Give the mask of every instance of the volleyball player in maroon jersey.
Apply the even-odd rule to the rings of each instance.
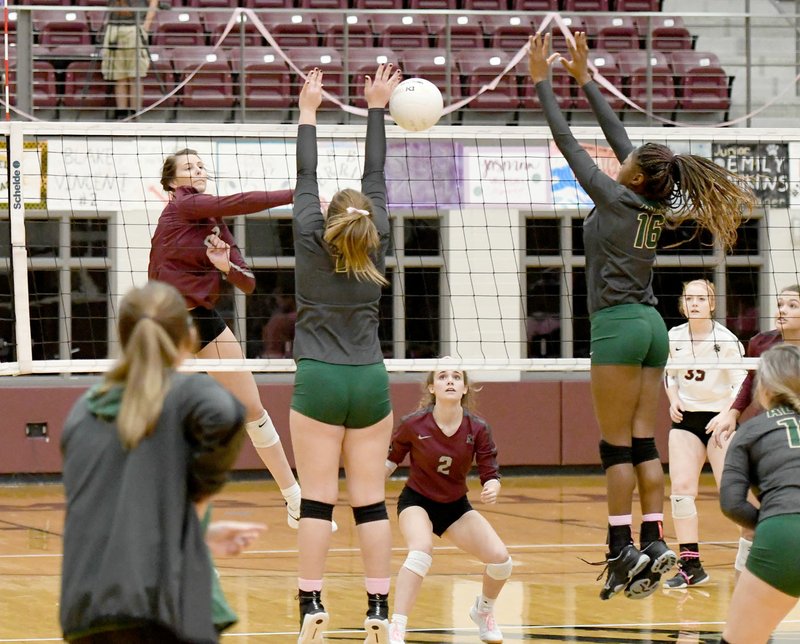
[[[148,278],[171,284],[181,292],[200,334],[200,350],[196,357],[219,359],[243,359],[244,355],[236,338],[215,307],[220,296],[221,283],[224,279],[246,294],[253,293],[255,280],[223,218],[254,213],[293,202],[293,190],[284,190],[269,192],[255,191],[223,196],[205,194],[208,178],[206,166],[195,150],[183,149],[167,157],[162,168],[161,185],[171,198],[161,214],[151,245]],[[297,529],[301,494],[272,421],[262,404],[254,377],[250,372],[217,372],[209,374],[239,399],[246,406],[246,429],[257,452],[279,486],[287,504],[289,526]]]
[[[398,501],[399,524],[409,552],[398,574],[390,633],[390,644],[403,644],[408,616],[432,562],[433,536],[445,537],[461,549],[486,563],[482,594],[470,608],[470,617],[477,624],[482,642],[502,642],[502,634],[495,622],[493,611],[494,603],[512,571],[512,561],[503,542],[486,519],[472,507],[467,498],[467,476],[475,459],[482,485],[481,501],[490,505],[496,502],[500,488],[496,449],[488,424],[472,412],[473,393],[466,373],[452,368],[429,373],[424,396],[417,411],[405,417],[393,435],[387,466],[387,476],[410,454],[409,477]]]

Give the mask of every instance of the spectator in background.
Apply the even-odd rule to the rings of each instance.
[[[123,119],[131,116],[141,107],[135,104],[137,94],[135,86],[139,78],[146,76],[150,62],[148,44],[148,34],[158,8],[158,0],[111,0],[108,5],[109,9],[103,38],[101,70],[104,79],[114,83],[115,103],[115,119]],[[134,9],[147,7],[147,12],[143,15]]]
[[[271,316],[262,329],[262,350],[260,358],[293,358],[293,345],[297,315],[294,295],[278,291],[274,294],[275,308]]]

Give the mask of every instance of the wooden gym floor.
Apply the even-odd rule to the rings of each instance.
[[[733,562],[738,536],[736,528],[721,516],[712,477],[704,474],[697,503],[701,522],[701,551],[712,581],[690,591],[659,591],[651,598],[633,602],[620,595],[605,603],[598,599],[600,583],[595,580],[602,567],[590,567],[579,558],[595,561],[603,559],[605,531],[605,490],[602,476],[542,476],[506,477],[498,505],[480,506],[477,481],[472,481],[470,497],[477,509],[485,514],[509,547],[515,563],[514,573],[497,602],[496,615],[507,642],[635,643],[656,642],[695,644],[718,642],[733,586]],[[295,598],[296,556],[295,533],[286,526],[282,499],[272,481],[230,483],[215,502],[215,518],[264,521],[271,528],[245,555],[216,561],[228,599],[240,616],[240,623],[221,640],[226,644],[296,643],[297,611]],[[0,642],[46,642],[61,641],[57,619],[63,519],[63,493],[58,484],[0,486]],[[439,540],[434,562],[409,621],[408,643],[466,644],[480,642],[467,611],[479,590],[482,564]],[[327,642],[363,642],[362,620],[366,604],[354,525],[343,494],[334,515],[341,529],[334,535],[323,597],[332,619]],[[396,523],[395,504],[403,482],[390,481],[387,495],[394,529],[393,571],[397,571],[406,555]],[[773,642],[800,642],[800,610],[795,610],[779,628]],[[670,543],[674,545],[674,534],[669,517],[664,525]]]

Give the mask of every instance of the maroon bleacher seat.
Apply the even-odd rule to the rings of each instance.
[[[341,55],[336,49],[328,47],[319,47],[317,48],[307,48],[287,49],[286,53],[290,60],[301,70],[306,73],[315,67],[319,68],[323,73],[323,84],[326,91],[341,100],[344,93],[343,88],[344,77]],[[297,96],[304,82],[302,77],[296,74],[291,78],[294,89],[293,95]],[[339,109],[335,104],[323,98],[321,109]]]
[[[409,5],[409,9],[432,10],[454,10],[457,8],[457,4],[456,0],[410,0]]]
[[[34,60],[32,74],[32,103],[34,111],[44,109],[55,109],[58,104],[58,97],[56,82],[56,72],[51,62],[44,60]],[[16,98],[17,94],[16,83],[16,48],[9,48],[9,89],[13,104],[17,103]]]
[[[480,17],[480,21],[483,27],[485,35],[489,39],[490,47],[515,52],[527,44],[530,36],[534,31],[530,16],[508,13],[504,15],[485,15]]]
[[[72,4],[71,0],[45,0],[41,1],[35,0],[21,0],[17,3],[11,3],[9,4],[29,5],[33,5],[52,6],[56,7],[61,6],[71,6]]]
[[[513,0],[512,5],[512,11],[546,11],[550,12],[559,10],[559,4],[558,0]]]
[[[238,6],[237,0],[185,0],[185,7],[204,9],[202,8],[234,8]]]
[[[602,12],[610,10],[610,0],[564,0],[563,10],[570,12]]]
[[[94,6],[92,7],[102,6],[104,7],[108,5],[108,0],[77,0],[77,5],[80,6]],[[142,17],[144,18],[145,13],[141,13]]]
[[[257,16],[272,35],[281,48],[317,47],[319,42],[314,14],[306,10],[298,10],[290,13],[279,13],[258,11]]]
[[[506,0],[462,0],[462,9],[469,11],[504,11],[508,10],[508,5]]]
[[[92,112],[96,115],[99,111],[113,106],[113,90],[110,83],[104,80],[101,74],[99,61],[73,61],[68,64],[65,71],[64,82],[63,105],[66,108],[85,110],[87,114]]]
[[[656,12],[661,10],[661,0],[616,0],[615,5],[615,10],[622,12]]]
[[[322,9],[348,9],[348,0],[299,0],[299,7],[315,10]]]
[[[359,9],[379,10],[383,9],[390,10],[401,10],[404,8],[403,4],[403,0],[355,0],[353,6]]]
[[[88,45],[92,44],[92,37],[85,11],[69,9],[65,10],[39,11],[34,13],[33,26],[34,32],[38,34],[38,40],[39,44],[49,47],[66,45],[70,46],[77,45]]]
[[[587,27],[587,33],[593,40],[594,44],[593,49],[616,52],[638,49],[640,45],[638,29],[632,18],[627,16],[618,15],[614,16],[587,16],[585,19]]]
[[[427,25],[419,15],[410,12],[406,14],[378,14],[370,16],[370,24],[380,46],[396,50],[404,50],[418,48],[429,48],[429,34]]]
[[[333,47],[341,51],[344,47],[345,19],[347,23],[347,30],[348,46],[356,48],[366,47],[371,48],[374,42],[374,38],[371,27],[365,16],[327,13],[316,13],[316,19],[317,29],[322,39],[323,46]]]
[[[233,84],[231,71],[226,54],[221,50],[213,51],[209,48],[182,47],[173,50],[171,56],[177,79],[182,82],[202,64],[197,72],[181,91],[181,107],[186,108],[201,108],[223,110],[231,107],[234,103]]]
[[[262,45],[263,39],[254,22],[250,21],[245,14],[240,14],[239,19],[220,45],[224,48],[240,47],[242,38],[242,25],[244,29],[243,39],[245,47],[257,47]],[[215,11],[204,13],[204,19],[205,27],[210,37],[210,45],[216,45],[230,20],[232,13]]]
[[[173,90],[176,85],[175,73],[171,58],[172,51],[168,49],[161,50],[151,49],[150,54],[151,60],[147,75],[141,79],[141,102],[143,107],[149,107]],[[152,112],[161,112],[161,110],[173,108],[178,102],[177,92],[159,104]]]
[[[728,77],[720,65],[718,57],[714,53],[708,52],[699,52],[692,50],[677,50],[669,53],[671,66],[676,78],[676,87],[679,97],[680,109],[695,111],[727,111],[730,107],[730,90]]]
[[[238,74],[239,83],[243,84],[246,109],[283,109],[291,106],[293,99],[291,93],[291,80],[294,75],[285,61],[275,53],[274,49],[267,47],[245,48],[243,58],[240,51],[235,49],[231,50],[230,57],[231,65],[234,73]]]
[[[460,78],[455,60],[451,59],[450,64],[450,84],[448,97],[447,56],[446,50],[437,48],[421,50],[415,49],[397,52],[405,78],[420,77],[430,81],[440,89],[446,104],[462,97]]]
[[[552,74],[551,83],[555,97],[560,108],[566,111],[572,108],[574,101],[574,90],[571,77],[561,64],[551,65]],[[517,65],[514,71],[517,77],[521,95],[521,106],[527,110],[540,110],[541,106],[533,83],[530,78],[527,58],[523,58]]]
[[[597,50],[590,51],[589,60],[596,67],[598,72],[622,93],[622,77],[620,71],[613,53]],[[609,92],[601,85],[600,90],[606,98],[612,109],[617,110],[621,110],[625,104],[622,98],[616,97]],[[584,92],[578,88],[575,95],[574,109],[579,110],[586,111],[591,109]]]
[[[487,49],[474,52],[461,52],[456,55],[456,63],[464,83],[462,91],[464,96],[472,96],[501,73],[511,58],[508,53],[498,49]],[[487,91],[480,95],[467,105],[465,109],[503,111],[516,110],[520,103],[517,78],[514,70],[510,70],[500,81],[494,90]]]
[[[244,7],[255,9],[264,9],[268,10],[273,9],[290,8],[294,6],[292,0],[244,0]]]
[[[452,15],[448,17],[436,14],[424,17],[429,31],[432,36],[434,47],[439,48],[446,47],[448,30],[450,34],[450,46],[451,50],[484,49],[484,37],[483,30],[478,16],[465,14],[461,15]]]
[[[651,52],[648,59],[648,53],[642,49],[616,53],[616,59],[628,96],[641,107],[646,108],[648,101],[648,65],[651,69],[652,109],[658,111],[673,111],[677,105],[673,73],[666,55],[661,52]]]
[[[198,10],[179,10],[177,11],[158,11],[151,28],[151,42],[154,47],[199,47],[206,44],[206,34]]]
[[[396,69],[399,65],[398,55],[393,50],[386,48],[355,48],[348,51],[347,65],[349,80],[350,104],[360,107],[367,107],[364,98],[364,76],[368,75],[374,78],[375,71],[380,63],[392,63]]]
[[[680,16],[658,16],[649,18],[639,17],[635,20],[641,38],[644,42],[647,37],[649,24],[652,41],[651,50],[684,50],[693,48],[693,37]]]

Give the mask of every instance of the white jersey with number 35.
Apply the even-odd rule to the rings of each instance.
[[[686,362],[687,368],[668,369],[666,375],[666,386],[678,385],[678,393],[686,411],[698,411],[717,412],[727,409],[737,393],[747,373],[746,369],[722,369],[692,368],[692,363],[735,362],[744,358],[744,348],[735,335],[724,326],[714,322],[711,333],[701,340],[692,339],[688,322],[669,329],[670,361],[677,363]]]

